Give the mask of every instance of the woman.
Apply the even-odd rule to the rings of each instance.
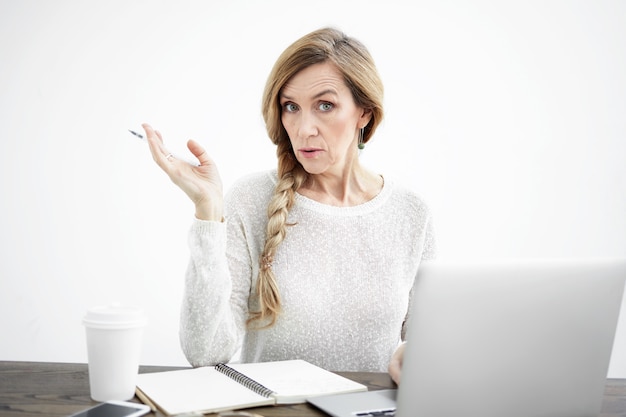
[[[190,140],[187,146],[200,163],[197,167],[171,157],[159,133],[144,125],[154,160],[195,203],[195,218],[189,234],[191,258],[186,277],[180,334],[183,351],[191,364],[197,366],[229,361],[241,348],[241,361],[252,362],[301,358],[333,371],[383,371],[389,368],[394,379],[398,380],[404,332],[412,286],[420,261],[434,256],[434,242],[430,212],[418,196],[359,164],[359,151],[372,137],[383,116],[383,87],[371,56],[360,42],[328,27],[311,33],[289,46],[278,59],[268,79],[263,98],[263,114],[270,140],[277,146],[278,170],[252,175],[237,181],[224,199],[217,167],[200,144]]]

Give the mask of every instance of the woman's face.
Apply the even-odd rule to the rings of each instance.
[[[281,119],[290,139],[296,158],[309,174],[335,173],[342,174],[357,155],[358,130],[368,124],[372,114],[356,105],[349,89],[345,83],[342,74],[331,63],[319,63],[306,68],[297,73],[286,83],[281,92],[280,101],[282,114]]]

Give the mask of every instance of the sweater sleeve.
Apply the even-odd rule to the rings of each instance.
[[[435,238],[435,234],[432,216],[429,214],[426,225],[425,230],[425,234],[424,238],[423,249],[421,259],[422,261],[427,260],[432,260],[436,258],[437,254],[437,243]]]
[[[437,253],[437,247],[432,217],[429,211],[427,211],[428,215],[427,215],[424,233],[420,263],[426,261],[436,259]],[[410,319],[410,315],[412,308],[413,295],[415,287],[415,282],[414,282],[409,295],[409,303],[405,319],[402,325],[401,334],[401,340],[406,342],[408,323]]]
[[[182,349],[189,363],[194,367],[210,365],[229,361],[239,349],[245,326],[245,318],[247,314],[247,294],[239,288],[234,291],[226,248],[227,224],[195,219],[189,232],[190,259],[185,278],[185,285],[180,318],[180,341]],[[233,264],[233,271],[237,271],[237,267]]]

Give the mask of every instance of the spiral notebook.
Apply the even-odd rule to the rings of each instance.
[[[366,386],[326,370],[303,360],[284,361],[240,364],[219,364],[213,367],[204,367],[180,370],[139,374],[137,381],[137,396],[145,403],[167,415],[173,415],[183,413],[210,413],[269,405],[302,403],[312,397],[324,395],[366,391]]]

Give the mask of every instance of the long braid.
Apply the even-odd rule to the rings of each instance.
[[[275,188],[273,196],[268,205],[268,221],[266,231],[266,238],[262,254],[259,259],[259,272],[257,284],[257,290],[259,299],[260,311],[252,312],[247,322],[248,325],[258,321],[262,324],[261,328],[271,327],[275,322],[281,310],[281,300],[275,275],[272,269],[272,265],[277,248],[284,240],[289,225],[287,222],[288,214],[295,201],[295,193],[306,179],[307,175],[301,165],[295,162],[289,141],[285,141],[278,144],[277,152],[278,158],[278,174],[279,180]]]

